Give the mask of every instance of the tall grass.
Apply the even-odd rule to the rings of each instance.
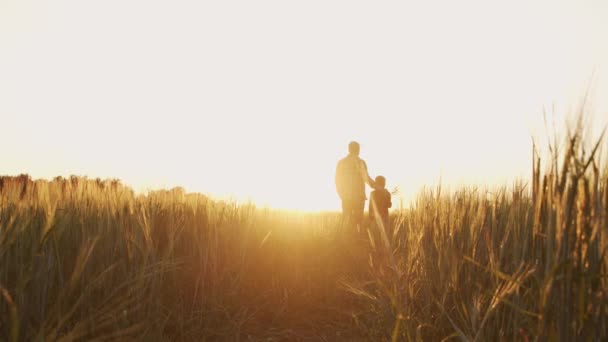
[[[606,264],[608,197],[608,179],[598,160],[598,144],[585,149],[580,126],[569,133],[563,150],[553,152],[543,167],[538,152],[534,156],[531,183],[488,191],[477,187],[443,194],[441,187],[421,192],[412,208],[396,213],[383,238],[376,225],[370,223],[368,235],[358,235],[341,224],[339,214],[297,214],[216,201],[177,189],[138,195],[119,182],[76,178],[33,181],[27,175],[0,178],[0,341],[55,341],[136,339],[148,341],[233,340],[348,340],[393,341],[458,339],[468,341],[517,340],[604,340],[608,338]]]

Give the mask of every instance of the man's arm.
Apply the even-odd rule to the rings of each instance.
[[[366,163],[365,161],[361,160],[363,166],[362,171],[362,176],[366,184],[367,183],[371,188],[375,188],[375,183],[373,179],[369,176]]]

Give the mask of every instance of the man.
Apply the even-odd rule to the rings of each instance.
[[[366,198],[365,187],[366,182],[372,188],[376,185],[368,173],[365,161],[359,158],[360,148],[360,144],[354,141],[349,143],[349,154],[338,162],[335,177],[336,189],[342,201],[343,216],[346,221],[355,225],[361,225],[363,218]]]

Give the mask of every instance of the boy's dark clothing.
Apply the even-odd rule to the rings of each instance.
[[[375,214],[375,207],[380,218],[384,220],[388,219],[388,209],[392,207],[391,194],[385,189],[371,191],[373,192],[370,194],[369,211],[370,219],[374,220]]]

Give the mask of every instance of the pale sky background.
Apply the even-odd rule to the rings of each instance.
[[[608,116],[608,2],[596,0],[426,1],[252,1],[52,0],[0,0],[0,174],[28,173],[37,179],[71,174],[118,178],[137,190],[182,186],[187,190],[251,200],[274,207],[310,210],[339,208],[333,182],[336,162],[346,154],[348,141],[358,140],[371,175],[385,174],[389,188],[399,184],[406,199],[412,197],[423,185],[444,184],[507,184],[530,173],[531,135],[543,136],[542,106],[555,106],[559,128],[563,116],[578,101],[588,84],[592,84],[596,128],[606,123]]]

